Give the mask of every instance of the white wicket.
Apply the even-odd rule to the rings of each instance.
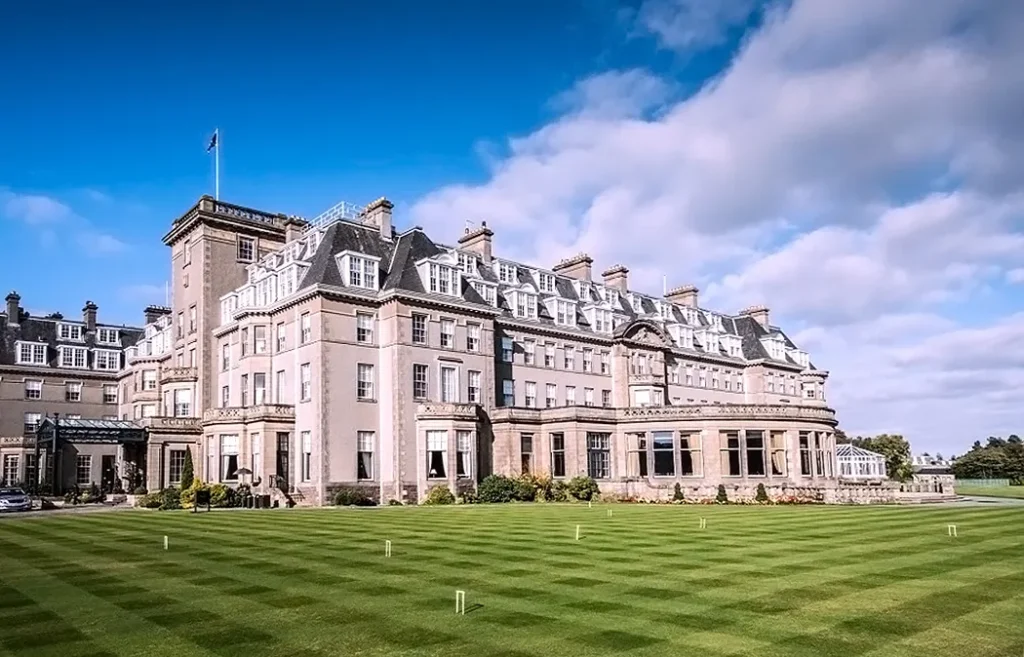
[[[588,501],[588,508],[592,508],[592,501]]]
[[[954,537],[958,537],[957,528],[956,524],[951,524],[947,526],[947,530],[948,536]]]
[[[465,591],[459,590],[455,590],[456,597],[455,610],[457,614],[465,615]]]
[[[392,553],[392,544],[391,540],[386,540],[385,543],[385,557],[391,557]]]
[[[165,535],[164,538],[164,549],[167,550],[169,549],[169,537]]]
[[[612,517],[613,515],[613,513],[612,509],[608,509],[607,514],[608,517]]]
[[[699,529],[706,529],[707,523],[706,518],[702,517],[700,519]]]
[[[581,529],[580,525],[576,525],[576,533],[575,540],[579,541],[580,539],[580,529]]]

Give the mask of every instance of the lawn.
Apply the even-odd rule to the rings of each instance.
[[[955,492],[960,495],[998,497],[1024,499],[1024,486],[994,486],[988,487],[978,486],[974,487],[966,486],[956,486]]]
[[[581,506],[522,506],[240,511],[193,515],[186,512],[129,512],[0,520],[0,654],[73,657],[187,657],[193,655],[307,657],[401,655],[492,657],[626,655],[791,657],[913,655],[969,657],[1021,657],[1024,650],[1024,507],[1002,508]],[[466,590],[467,614],[455,615],[455,590]],[[957,523],[959,538],[947,537],[948,523]],[[384,557],[384,540],[392,540],[393,557]]]

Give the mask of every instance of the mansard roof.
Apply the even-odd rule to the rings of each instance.
[[[118,330],[119,345],[97,344],[95,334],[85,334],[82,341],[67,341],[59,339],[58,324],[63,323],[85,326],[81,320],[67,319],[61,316],[35,317],[23,313],[18,324],[11,324],[5,313],[0,313],[0,365],[15,365],[17,361],[16,346],[19,341],[47,344],[47,365],[56,366],[58,356],[57,347],[62,345],[104,349],[121,349],[135,345],[145,332],[140,328],[97,323],[97,328],[108,328]]]

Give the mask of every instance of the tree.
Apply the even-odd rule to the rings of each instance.
[[[857,446],[883,455],[886,459],[887,476],[898,481],[907,481],[912,477],[913,473],[910,444],[903,436],[896,434],[881,434],[877,436],[853,439],[853,443]]]
[[[194,477],[194,469],[192,456],[190,447],[186,447],[180,484],[180,488],[182,491],[186,490],[192,486]]]
[[[990,438],[984,448],[976,442],[976,447],[956,461],[951,468],[958,479],[985,479],[992,478],[1016,481],[1024,479],[1024,444],[1015,436],[1011,436],[1007,439]]]
[[[851,441],[845,432],[841,429],[837,427],[834,432],[835,440],[837,444],[841,444],[850,443]]]

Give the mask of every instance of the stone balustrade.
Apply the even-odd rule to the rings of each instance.
[[[161,369],[161,384],[180,382],[195,382],[198,377],[198,372],[197,368],[191,367],[170,367]]]
[[[196,417],[175,417],[151,416],[138,421],[140,425],[152,431],[159,432],[184,433],[191,433],[201,431],[201,419]]]
[[[2,436],[0,439],[0,447],[21,448],[29,448],[35,446],[35,440],[33,437],[13,436]]]
[[[233,423],[259,421],[270,421],[293,422],[295,417],[295,409],[293,405],[273,404],[257,405],[259,406],[216,408],[206,410],[203,415],[202,424]]]
[[[444,419],[467,420],[472,421],[476,420],[478,413],[478,405],[470,403],[441,403],[430,402],[420,404],[417,409],[417,417],[424,419]]]
[[[575,406],[538,409],[513,407],[494,408],[489,415],[493,422],[505,421],[524,422],[586,421],[599,422],[625,422],[643,420],[694,420],[711,419],[734,420],[770,420],[774,419],[815,421],[833,425],[837,423],[834,410],[826,407],[778,404],[710,404],[704,405],[656,406],[619,408]],[[420,405],[422,409],[430,405]]]

